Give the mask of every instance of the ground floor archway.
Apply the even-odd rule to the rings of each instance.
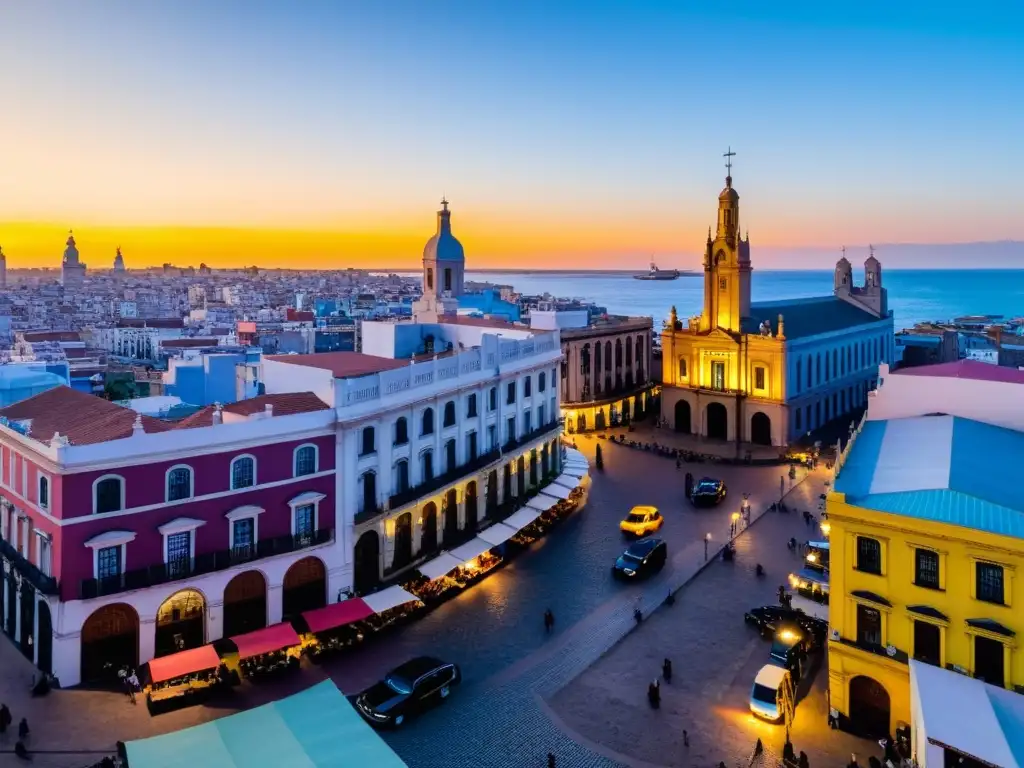
[[[376,531],[371,530],[363,533],[359,538],[354,549],[354,557],[353,578],[355,593],[360,594],[365,594],[376,588],[380,582],[380,546],[379,537]]]
[[[117,681],[117,671],[122,667],[134,668],[138,666],[139,628],[139,617],[132,606],[122,603],[113,603],[97,609],[86,620],[81,629],[81,645],[80,678],[84,685],[103,681],[112,682]]]
[[[419,548],[418,553],[421,555],[432,553],[436,551],[438,547],[437,514],[437,505],[433,502],[429,502],[423,508],[421,515]]]
[[[250,570],[238,574],[229,581],[225,588],[223,602],[223,637],[231,637],[261,629],[267,626],[267,588],[266,579],[260,571]]]
[[[771,422],[769,417],[763,412],[757,412],[752,415],[750,428],[751,442],[755,444],[769,446],[772,444],[771,435]]]
[[[477,528],[478,518],[478,487],[476,481],[471,481],[466,485],[464,503],[465,519],[464,526],[466,531],[471,532],[475,532]]]
[[[677,433],[690,434],[692,429],[691,424],[691,407],[689,402],[685,400],[680,400],[675,404],[674,411],[674,429]]]
[[[36,593],[28,584],[23,583],[20,595],[20,607],[21,611],[20,622],[20,635],[17,639],[22,653],[27,659],[32,660],[34,655],[33,646],[35,639],[33,635],[37,600]]]
[[[495,514],[498,504],[498,479],[496,470],[492,470],[488,475],[486,481],[486,497],[485,512],[487,517],[491,517]]]
[[[327,581],[325,564],[318,557],[309,556],[293,563],[285,574],[282,593],[283,615],[284,620],[289,620],[304,612],[325,606],[327,602]]]
[[[44,601],[39,601],[37,605],[38,619],[38,634],[36,638],[37,650],[37,667],[43,672],[48,674],[52,673],[52,658],[53,636],[51,613],[48,604]]]
[[[407,512],[400,515],[395,523],[394,544],[394,549],[392,563],[392,569],[397,569],[407,566],[412,560],[412,514]]]
[[[15,640],[15,630],[17,611],[17,584],[14,578],[13,570],[4,576],[6,583],[6,603],[3,615],[4,619],[3,630],[8,636]]]
[[[445,547],[448,548],[453,545],[459,536],[457,491],[453,488],[446,492],[443,501],[443,539]]]
[[[205,597],[197,589],[183,589],[170,597],[157,609],[154,656],[159,657],[205,645],[205,628],[207,607]]]
[[[849,681],[849,711],[850,723],[854,731],[868,738],[879,739],[889,737],[890,713],[890,696],[882,684],[868,676],[856,676]]]
[[[728,440],[728,412],[726,407],[722,403],[709,403],[706,409],[706,428],[707,432],[706,436],[710,439],[719,440]]]

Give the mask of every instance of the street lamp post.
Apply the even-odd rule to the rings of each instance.
[[[744,493],[742,498],[741,509],[745,524],[745,525],[750,526],[750,493]]]
[[[711,532],[705,534],[704,541],[704,558],[706,562],[708,559],[708,551],[709,543],[711,539]]]

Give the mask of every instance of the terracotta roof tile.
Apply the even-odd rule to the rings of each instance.
[[[266,359],[284,363],[309,367],[330,371],[336,379],[363,376],[404,367],[410,364],[409,360],[387,358],[355,352],[343,351],[301,355],[284,355],[268,356]]]
[[[65,341],[65,342],[78,341],[82,341],[79,332],[63,331],[26,331],[22,335],[25,342]]]
[[[970,379],[993,382],[1024,384],[1024,371],[1012,368],[1004,367],[972,360],[962,360],[954,362],[904,368],[892,372],[895,374],[917,376]]]
[[[273,405],[273,416],[282,416],[326,410],[331,408],[311,392],[300,392],[263,395],[224,406],[224,411],[241,415],[248,415],[265,411],[265,405]]]
[[[171,339],[160,342],[162,347],[171,348],[191,348],[198,347],[217,346],[220,341],[216,338],[205,338],[193,337],[191,338]]]

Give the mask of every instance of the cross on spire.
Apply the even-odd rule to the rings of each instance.
[[[732,151],[730,146],[727,152],[722,155],[726,158],[727,178],[731,179],[732,158],[737,154]]]
[[[443,195],[442,198],[441,202],[442,210],[446,212],[448,211],[448,207],[449,203],[447,200],[445,195]]]

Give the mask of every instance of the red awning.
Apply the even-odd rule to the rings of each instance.
[[[150,679],[154,684],[184,676],[189,674],[218,668],[221,662],[220,657],[212,645],[205,645],[200,647],[183,651],[167,656],[153,659],[148,662]]]
[[[302,614],[311,632],[315,633],[340,627],[367,618],[375,613],[361,598],[351,598],[346,600],[306,612]]]
[[[301,640],[290,623],[281,623],[266,628],[230,638],[238,650],[240,659],[243,659],[279,650],[300,644]]]

